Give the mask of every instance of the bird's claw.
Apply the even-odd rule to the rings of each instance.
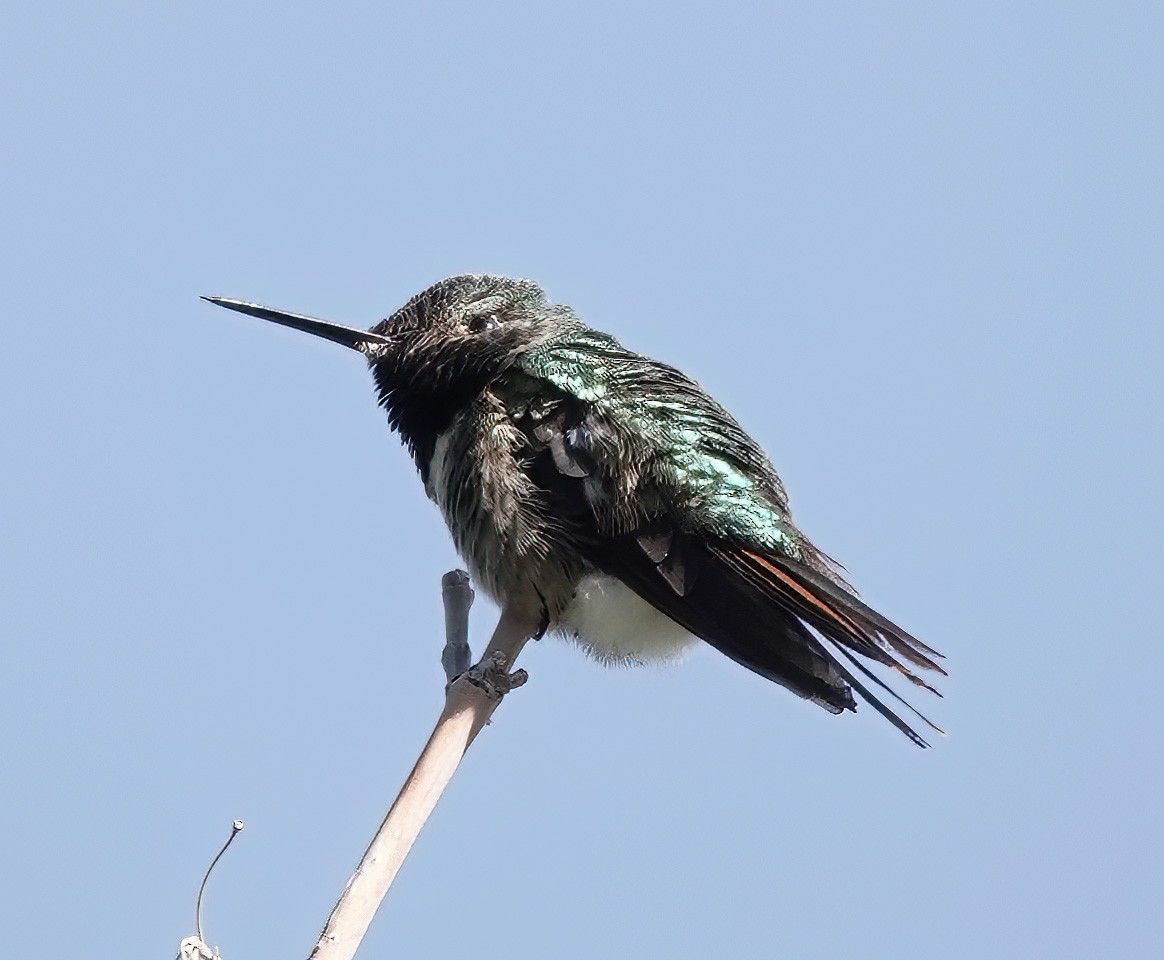
[[[512,672],[507,671],[504,658],[496,655],[486,661],[482,661],[470,668],[464,676],[468,682],[481,689],[492,699],[499,700],[507,693],[527,682],[529,674],[523,669],[518,669]]]

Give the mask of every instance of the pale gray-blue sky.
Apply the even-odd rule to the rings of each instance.
[[[2,537],[3,917],[28,957],[58,958],[86,950],[166,957],[190,927],[196,881],[235,816],[249,823],[207,896],[207,931],[231,958],[302,956],[424,738],[439,705],[439,575],[457,560],[405,454],[385,429],[360,361],[336,347],[201,304],[202,292],[244,297],[365,326],[444,274],[476,270],[531,276],[597,326],[696,375],[767,447],[788,485],[797,519],[877,606],[949,656],[947,699],[932,710],[951,736],[920,753],[873,713],[833,718],[706,650],[674,669],[610,672],[549,641],[527,652],[531,682],[506,704],[436,813],[372,932],[367,955],[457,957],[464,922],[480,956],[627,957],[838,956],[933,958],[1142,956],[1158,943],[1161,629],[1152,609],[1160,575],[1161,15],[1158,3],[694,5],[499,4],[403,10],[387,5],[13,4],[0,20],[0,196],[5,345],[0,354]],[[494,614],[482,603],[474,622],[480,639]]]

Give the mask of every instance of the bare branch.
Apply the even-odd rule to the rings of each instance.
[[[230,835],[211,862],[203,878],[197,894],[195,911],[196,917],[196,935],[183,939],[180,944],[177,960],[221,960],[217,952],[208,946],[203,939],[203,932],[201,918],[201,908],[204,891],[212,871],[240,831],[244,829],[244,822],[237,819],[233,821]]]
[[[525,671],[508,672],[528,639],[540,633],[541,623],[527,615],[504,609],[490,642],[479,663],[467,671],[456,671],[461,657],[468,663],[467,618],[473,595],[466,576],[456,570],[442,579],[447,635],[442,662],[450,679],[444,708],[423,751],[329,917],[308,960],[352,960],[373,917],[419,833],[456,770],[466,750],[489,719],[507,691],[526,682]]]
[[[211,862],[200,885],[196,900],[196,935],[199,940],[203,940],[203,931],[201,919],[202,915],[201,909],[203,897],[208,880],[215,866],[236,837],[244,828],[244,822],[236,819],[232,823],[231,833],[217,854]]]
[[[446,693],[454,681],[468,670],[471,662],[471,653],[468,641],[468,622],[469,612],[474,599],[474,592],[470,584],[468,573],[462,570],[453,570],[442,576],[442,596],[445,618],[446,643],[441,658],[447,679]]]

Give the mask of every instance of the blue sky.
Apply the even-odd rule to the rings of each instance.
[[[440,574],[458,561],[405,453],[385,428],[360,360],[337,347],[207,306],[198,294],[224,294],[367,326],[440,277],[470,271],[530,276],[596,326],[697,376],[764,444],[786,480],[797,520],[878,608],[948,655],[951,675],[934,716],[951,734],[923,754],[868,710],[835,719],[705,649],[678,668],[605,671],[550,640],[522,656],[531,676],[478,742],[414,851],[365,944],[367,955],[460,956],[463,932],[481,957],[743,956],[992,957],[1146,955],[1159,942],[1161,725],[1158,708],[1161,455],[1162,16],[1157,3],[558,5],[12,5],[0,17],[0,265],[6,320],[0,363],[0,584],[3,859],[0,900],[29,957],[61,958],[95,942],[137,956],[168,956],[191,928],[196,881],[236,816],[248,823],[206,897],[206,929],[228,958],[304,955],[440,709]],[[479,641],[496,615],[483,601],[473,615]]]

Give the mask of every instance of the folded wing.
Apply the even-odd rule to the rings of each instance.
[[[937,693],[918,671],[942,672],[939,654],[864,604],[840,577],[835,566],[800,533],[791,520],[782,484],[763,452],[726,411],[680,371],[624,350],[613,338],[582,327],[569,339],[528,358],[527,373],[537,380],[538,403],[523,409],[519,422],[530,442],[529,471],[553,502],[554,513],[571,522],[580,552],[596,567],[617,578],[676,622],[749,669],[836,713],[855,709],[854,690],[920,747],[929,744],[869,688],[885,691],[928,725],[937,729],[868,668],[867,661],[889,669],[916,686]]]

